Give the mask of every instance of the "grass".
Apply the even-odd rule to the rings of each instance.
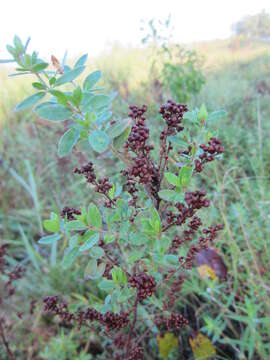
[[[270,306],[268,302],[270,287],[269,265],[270,257],[269,236],[270,214],[269,160],[270,144],[269,140],[270,132],[270,67],[269,44],[252,44],[232,50],[230,40],[192,45],[205,57],[206,83],[199,95],[191,100],[191,107],[199,106],[204,102],[209,110],[225,108],[229,116],[212,126],[223,140],[226,150],[222,162],[209,167],[210,175],[202,179],[203,184],[208,184],[214,206],[210,208],[206,218],[210,222],[224,221],[225,229],[216,245],[229,271],[229,281],[218,283],[200,280],[196,270],[185,284],[179,303],[191,317],[190,311],[196,312],[195,330],[205,333],[219,350],[217,359],[270,359]],[[75,265],[72,272],[66,273],[57,266],[61,248],[45,250],[36,245],[42,231],[41,219],[48,217],[50,211],[57,211],[65,205],[87,204],[91,195],[85,196],[81,182],[72,176],[72,170],[77,162],[85,161],[77,152],[70,162],[56,158],[56,142],[63,130],[36,119],[28,112],[16,115],[11,109],[31,91],[29,83],[21,79],[15,80],[7,79],[7,69],[0,71],[1,84],[0,95],[1,156],[0,183],[0,228],[1,238],[10,245],[10,265],[20,263],[27,265],[28,271],[15,302],[23,303],[27,307],[30,299],[58,292],[83,304],[94,295],[89,285],[76,280],[81,277],[80,264]],[[103,69],[105,85],[120,92],[114,108],[117,117],[126,114],[128,103],[151,101],[151,96],[147,91],[147,78],[150,65],[145,62],[147,50],[116,47],[111,52],[89,62],[89,66],[94,69],[99,68]],[[32,335],[25,337],[21,323],[16,340],[18,348],[23,354],[22,359],[51,359],[64,341],[72,354],[77,351],[77,344],[83,344],[82,359],[87,359],[88,346],[84,342],[84,333],[73,331],[69,334],[59,330],[49,318],[46,327],[39,307],[34,321],[28,319]],[[192,358],[189,344],[183,339],[182,359]],[[104,159],[110,171],[114,171],[109,159]],[[56,358],[68,359],[63,353]],[[262,94],[262,84],[267,84]]]

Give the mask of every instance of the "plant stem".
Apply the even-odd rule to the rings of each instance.
[[[134,330],[137,320],[137,316],[138,300],[138,296],[137,294],[133,308],[133,313],[134,315],[132,324],[130,329],[128,338],[126,346],[126,358],[128,358],[131,348],[130,350],[130,346],[131,340]]]
[[[8,340],[6,339],[5,332],[2,321],[2,319],[0,319],[0,336],[2,339],[4,345],[6,349],[6,351],[8,355],[11,360],[16,360],[15,356],[11,350],[9,346]]]

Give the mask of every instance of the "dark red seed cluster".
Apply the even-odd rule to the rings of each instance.
[[[137,177],[140,184],[148,184],[152,182],[152,180],[157,174],[156,170],[153,163],[148,159],[150,158],[142,157],[136,157],[134,160],[133,166],[130,168],[129,172],[129,176],[133,177]]]
[[[106,207],[110,207],[114,204],[114,200],[109,198],[108,194],[113,185],[109,182],[109,178],[107,177],[102,178],[104,179],[97,179],[92,162],[89,162],[89,163],[83,166],[79,169],[80,168],[75,168],[74,173],[77,174],[81,174],[85,176],[87,182],[95,186],[94,187],[95,192],[102,194],[106,196],[107,200],[105,204]]]
[[[115,314],[111,312],[106,312],[102,317],[102,323],[107,326],[106,327],[107,331],[112,330],[118,330],[122,328],[127,326],[129,321],[129,312],[120,312],[120,314]]]
[[[25,272],[25,269],[20,266],[15,267],[12,271],[7,270],[7,266],[8,264],[5,258],[7,251],[7,245],[3,243],[0,247],[0,273],[4,274],[7,278],[7,279],[4,283],[4,289],[3,293],[1,290],[0,299],[0,304],[4,298],[7,298],[13,295],[14,295],[16,289],[14,285],[14,282],[22,278]]]
[[[163,140],[167,136],[176,134],[176,132],[179,132],[183,130],[182,121],[184,113],[188,110],[187,106],[183,104],[178,104],[172,101],[173,100],[168,100],[167,104],[161,106],[160,111],[160,113],[165,121],[167,125],[167,129],[162,132],[159,139]]]
[[[155,321],[156,324],[160,329],[165,330],[170,330],[168,331],[175,330],[179,330],[188,324],[188,320],[182,315],[177,313],[172,313],[170,316],[166,317],[165,317],[162,315],[160,315],[156,316]]]
[[[87,181],[87,182],[91,184],[95,182],[96,178],[95,172],[94,169],[93,164],[94,163],[90,162],[89,163],[85,165],[80,168],[75,168],[74,171],[75,174],[79,174],[84,175]]]
[[[206,237],[200,237],[199,242],[201,247],[203,248],[207,248],[209,245],[211,243],[216,239],[218,232],[222,230],[224,228],[223,224],[216,224],[218,225],[213,225],[208,228],[203,229],[203,231],[202,231],[205,236]]]
[[[114,266],[113,264],[108,262],[107,264],[106,262],[106,267],[103,275],[104,277],[110,280],[112,279],[111,270],[112,270]]]
[[[164,309],[167,310],[173,307],[174,304],[176,300],[177,293],[178,293],[181,291],[182,285],[184,281],[184,277],[181,274],[177,276],[177,277],[173,282],[168,292],[168,300],[170,300],[162,305],[164,305]]]
[[[201,172],[204,168],[204,164],[215,160],[215,156],[223,153],[224,152],[224,148],[222,145],[220,140],[214,137],[212,137],[209,141],[207,145],[203,144],[199,146],[203,151],[203,153],[198,157],[201,159],[196,159],[195,162],[195,169],[197,172]]]
[[[126,188],[127,192],[131,195],[132,199],[129,203],[129,205],[134,206],[136,205],[138,188],[137,187],[136,185],[137,183],[136,179],[126,170],[122,170],[122,175],[126,177]]]
[[[119,330],[127,325],[129,321],[129,312],[120,312],[120,314],[115,314],[111,312],[107,312],[103,314],[94,309],[88,308],[85,310],[79,310],[75,313],[70,312],[66,302],[60,300],[58,296],[50,296],[43,299],[44,306],[44,311],[51,313],[60,317],[60,319],[68,323],[72,322],[77,323],[79,328],[83,325],[89,322],[97,321],[106,327],[106,331],[113,330]]]
[[[176,235],[172,241],[169,251],[169,252],[174,253],[175,253],[178,248],[184,244],[184,243],[192,240],[195,233],[199,228],[202,224],[200,217],[194,216],[191,220],[188,225],[189,229],[183,231],[183,235],[181,236]]]
[[[127,170],[122,171],[122,173],[127,179],[126,184],[126,188],[132,197],[130,204],[135,206],[137,198],[137,183],[149,186],[151,193],[156,195],[158,191],[155,186],[160,182],[158,180],[159,176],[158,172],[150,156],[150,152],[153,148],[153,146],[148,144],[149,136],[149,130],[146,125],[146,118],[143,116],[147,109],[147,108],[144,104],[141,108],[136,106],[130,106],[130,110],[129,115],[134,121],[131,131],[125,146],[126,150],[132,151],[135,155],[132,160],[131,164]]]
[[[194,210],[198,210],[204,207],[209,207],[210,203],[209,199],[205,199],[206,193],[205,191],[196,191],[194,192],[186,192],[185,195],[185,201],[189,207],[193,209]]]
[[[68,323],[74,320],[75,318],[74,314],[69,311],[67,303],[63,301],[60,302],[59,298],[56,294],[55,296],[51,296],[45,297],[43,301],[44,305],[44,311],[47,312],[51,313],[60,317],[60,319]]]
[[[102,178],[104,179],[99,179],[96,184],[95,189],[96,192],[104,194],[106,193],[107,194],[112,187],[112,185],[109,181],[109,178],[107,177]]]
[[[81,211],[74,208],[66,207],[65,206],[62,210],[61,215],[62,218],[66,218],[69,221],[75,220],[76,219],[75,215],[81,215]]]
[[[184,224],[188,218],[191,218],[195,212],[203,207],[209,207],[210,203],[209,199],[204,198],[206,194],[205,191],[197,191],[193,192],[185,192],[185,201],[188,206],[183,203],[178,203],[174,206],[178,211],[178,213],[174,213],[174,212],[170,210],[166,212],[167,222],[170,225],[176,225],[180,226]],[[186,237],[194,233],[196,227],[200,226],[199,220],[200,219],[196,218],[189,224],[190,230],[186,232]],[[179,247],[182,242],[182,238],[175,238],[176,242],[179,242]]]
[[[37,303],[37,300],[33,299],[32,301],[31,299],[29,310],[30,315],[33,315],[35,311]]]
[[[182,315],[180,314],[176,314],[172,313],[168,318],[165,318],[165,323],[168,330],[179,330],[183,327],[188,324],[188,320]]]
[[[176,250],[182,246],[185,242],[185,240],[182,236],[178,236],[178,235],[173,238],[172,242],[168,251],[170,253],[176,253]]]
[[[126,343],[128,338],[126,334],[123,334],[119,332],[117,334],[116,332],[113,342],[114,346],[118,349],[124,349]]]
[[[156,283],[154,277],[151,276],[144,273],[140,273],[129,277],[129,283],[131,287],[136,288],[137,292],[138,300],[142,301],[148,297],[152,296],[156,289]]]
[[[134,105],[130,105],[130,111],[128,115],[136,122],[132,126],[131,131],[125,146],[126,150],[131,150],[137,154],[141,153],[142,154],[148,154],[153,148],[153,146],[147,144],[149,137],[149,130],[146,125],[146,119],[143,114],[148,110],[145,104],[141,108]]]
[[[198,252],[200,251],[201,247],[200,245],[191,245],[185,258],[183,263],[183,258],[181,257],[179,258],[179,262],[184,264],[182,265],[184,265],[186,269],[192,269],[193,263],[194,260]]]
[[[126,360],[142,360],[143,358],[143,354],[144,352],[142,347],[137,345],[133,346],[130,352],[130,354],[127,358]]]

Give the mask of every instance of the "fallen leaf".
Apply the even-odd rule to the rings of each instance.
[[[159,352],[161,356],[163,359],[167,359],[172,350],[176,349],[178,346],[178,340],[176,336],[172,333],[168,333],[168,332],[161,336],[157,335],[157,340]]]
[[[204,279],[209,278],[213,280],[217,278],[215,271],[210,267],[207,265],[206,264],[199,266],[197,269],[202,279]]]
[[[216,249],[210,248],[208,249],[203,249],[199,251],[195,259],[195,263],[201,276],[204,275],[210,276],[210,278],[213,278],[213,274],[220,279],[225,279],[227,276],[227,268],[221,256],[217,253]],[[199,268],[203,266],[204,266],[200,271]]]
[[[212,343],[207,337],[200,333],[199,333],[194,337],[190,337],[189,340],[194,356],[196,360],[209,359],[214,356],[216,355],[216,351],[215,347]]]

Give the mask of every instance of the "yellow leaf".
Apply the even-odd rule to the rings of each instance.
[[[178,340],[176,336],[172,333],[165,333],[164,336],[157,336],[157,340],[159,352],[161,356],[163,359],[167,359],[171,351],[177,348],[178,346]]]
[[[200,333],[195,337],[190,337],[189,341],[195,358],[196,360],[209,359],[213,356],[217,355],[216,354],[216,350],[215,347],[212,343],[207,337]]]
[[[201,277],[201,278],[205,279],[206,278],[211,278],[213,280],[217,278],[215,271],[209,266],[205,264],[202,265],[197,268],[197,269]]]

